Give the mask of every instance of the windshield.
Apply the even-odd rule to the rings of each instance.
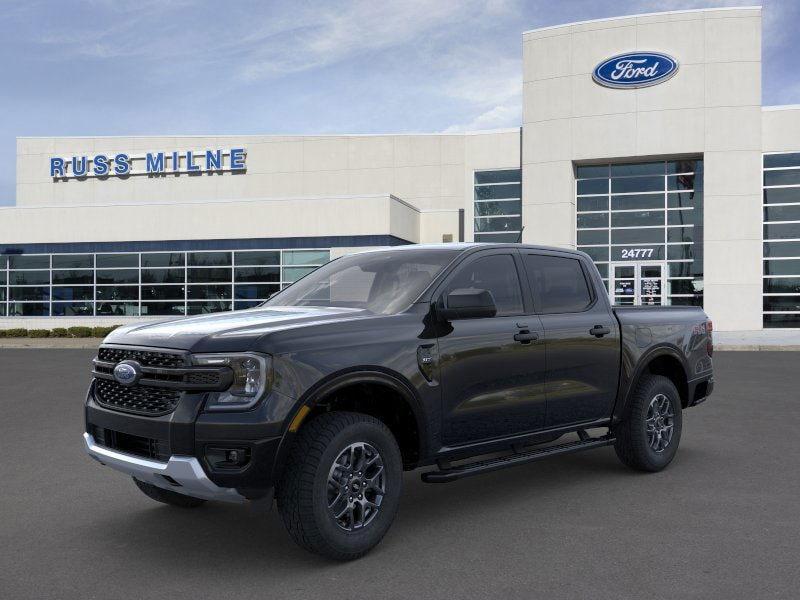
[[[326,264],[279,293],[265,303],[266,306],[325,306],[362,308],[376,313],[393,314],[408,308],[440,272],[458,255],[458,250],[440,249],[407,250],[369,252],[342,257]]]

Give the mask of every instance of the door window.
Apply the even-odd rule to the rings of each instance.
[[[592,297],[582,268],[578,259],[556,256],[528,254],[524,256],[525,269],[533,292],[537,312],[544,314],[555,313],[580,312],[587,309],[592,303]]]
[[[497,316],[502,316],[522,314],[523,310],[523,302],[521,288],[513,256],[506,254],[496,254],[478,258],[460,267],[447,286],[446,294],[456,289],[469,288],[488,290],[492,295],[497,308]]]

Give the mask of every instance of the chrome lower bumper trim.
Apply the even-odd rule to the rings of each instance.
[[[168,462],[160,462],[127,454],[98,445],[91,434],[85,432],[83,436],[87,453],[102,464],[156,486],[179,493],[208,500],[218,500],[230,502],[242,502],[246,499],[234,489],[219,487],[208,478],[198,460],[190,456],[171,456]],[[177,486],[170,480],[177,482]]]

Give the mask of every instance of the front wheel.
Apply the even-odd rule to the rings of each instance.
[[[632,398],[628,417],[614,429],[616,454],[623,463],[632,468],[644,471],[655,472],[664,469],[674,458],[680,441],[682,426],[681,400],[675,385],[667,377],[656,375],[644,375],[638,383]]]
[[[303,427],[293,442],[276,495],[278,508],[285,526],[295,542],[309,551],[338,560],[352,560],[363,555],[380,542],[392,523],[398,507],[402,481],[402,458],[395,438],[381,421],[363,414],[347,412],[332,412],[317,417]]]

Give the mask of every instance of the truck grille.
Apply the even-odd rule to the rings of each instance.
[[[101,347],[98,351],[98,357],[100,361],[116,363],[125,360],[137,360],[142,366],[159,367],[181,367],[186,365],[184,354],[133,349],[106,347]]]
[[[97,444],[104,447],[128,454],[165,462],[170,459],[170,450],[168,441],[159,439],[137,436],[95,426],[92,426],[91,432]]]
[[[137,385],[130,387],[124,386],[113,380],[97,379],[95,383],[94,394],[98,403],[112,409],[154,416],[166,414],[173,411],[179,402],[180,394],[178,390]]]

